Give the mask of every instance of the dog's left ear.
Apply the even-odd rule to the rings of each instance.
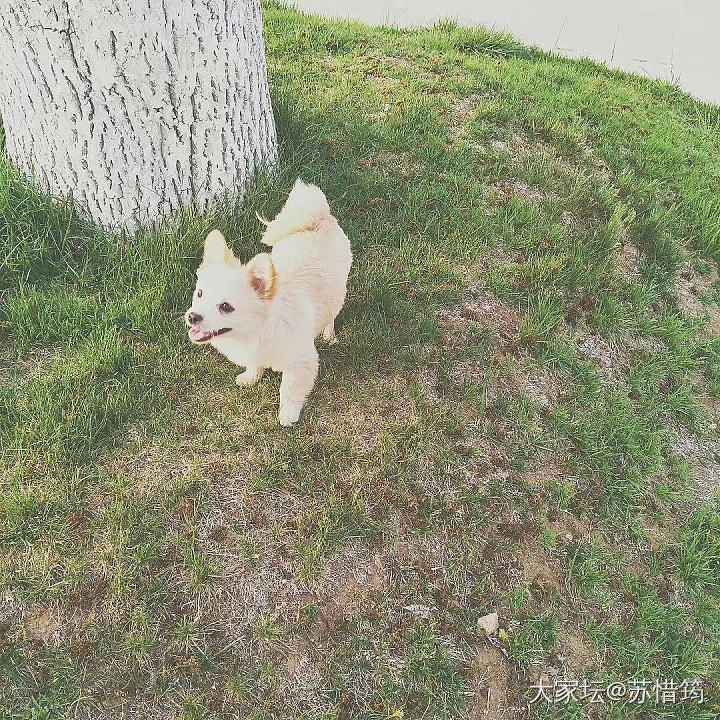
[[[275,269],[270,253],[262,253],[257,255],[248,263],[247,268],[251,286],[261,299],[270,299],[274,291],[275,283]]]
[[[215,229],[210,232],[205,240],[203,261],[213,263],[229,263],[233,259],[233,254],[227,244],[225,237],[219,230]]]

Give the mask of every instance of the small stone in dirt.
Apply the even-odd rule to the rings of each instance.
[[[499,618],[498,613],[491,613],[478,619],[477,624],[478,631],[482,629],[487,635],[491,635],[497,632],[499,625]]]
[[[427,606],[423,605],[415,604],[411,604],[413,605],[404,606],[404,610],[416,616],[424,619],[428,619],[431,614],[431,608]]]

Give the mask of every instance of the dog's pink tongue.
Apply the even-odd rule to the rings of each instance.
[[[191,327],[188,332],[191,339],[197,341],[201,341],[209,337],[210,333],[206,331],[196,327]]]

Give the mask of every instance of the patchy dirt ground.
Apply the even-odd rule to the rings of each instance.
[[[527,708],[539,678],[696,678],[716,697],[717,515],[720,360],[717,320],[717,117],[674,89],[527,50],[504,36],[444,23],[424,32],[319,21],[269,1],[264,6],[268,66],[283,147],[276,174],[248,189],[242,205],[182,216],[125,243],[33,191],[0,156],[0,648],[0,716],[5,720],[298,720],[536,720],[552,708]],[[270,372],[252,389],[234,386],[235,367],[209,350],[188,346],[180,321],[209,222],[223,229],[243,258],[259,251],[255,213],[279,207],[298,174],[322,186],[353,245],[354,263],[336,347],[320,347],[321,373],[298,426],[277,427],[279,376]],[[689,706],[661,709],[667,719],[704,720]],[[582,704],[555,715],[594,720],[594,709]],[[481,620],[496,613],[498,626],[487,635]],[[658,707],[645,705],[636,720],[654,717]]]

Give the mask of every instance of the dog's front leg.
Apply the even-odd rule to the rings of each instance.
[[[248,386],[257,382],[262,376],[265,370],[263,367],[259,367],[247,366],[245,371],[237,376],[235,381],[238,386]]]
[[[297,422],[307,397],[313,386],[318,372],[319,360],[317,353],[313,347],[312,354],[309,354],[283,371],[280,389],[279,422],[283,426],[290,426]]]

